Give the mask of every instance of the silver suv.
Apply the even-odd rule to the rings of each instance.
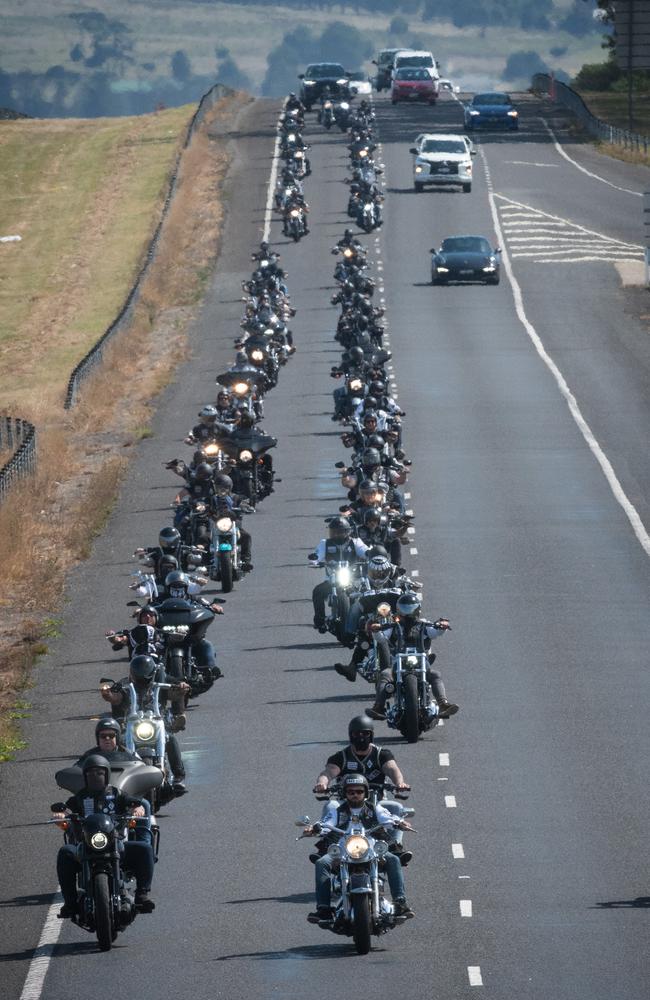
[[[469,137],[459,134],[455,135],[446,133],[425,133],[418,136],[414,146],[410,148],[410,153],[414,155],[413,168],[414,189],[421,192],[426,185],[443,186],[461,186],[464,193],[470,193],[472,186],[472,164],[471,157],[476,151]]]

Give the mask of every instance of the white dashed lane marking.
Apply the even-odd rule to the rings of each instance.
[[[445,795],[445,804],[447,808],[456,808],[457,806],[456,797],[453,795]]]
[[[468,970],[469,986],[483,986],[483,983],[480,966],[468,966]]]
[[[439,762],[440,766],[450,766],[450,758],[449,753],[439,753]]]
[[[459,901],[460,913],[462,917],[472,917],[472,901],[464,899]]]
[[[452,854],[454,859],[464,859],[465,857],[464,848],[462,843],[452,843]]]

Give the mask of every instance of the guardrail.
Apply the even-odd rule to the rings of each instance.
[[[16,479],[33,472],[36,464],[36,430],[33,424],[23,419],[9,416],[0,416],[0,451],[9,448],[14,449],[12,456],[0,470],[0,502]]]
[[[146,252],[144,262],[118,314],[104,333],[71,373],[68,384],[64,408],[69,410],[75,405],[81,383],[87,378],[102,361],[104,349],[116,334],[128,326],[140,293],[143,279],[155,257],[158,246],[162,228],[177,186],[179,169],[183,152],[189,144],[196,128],[201,122],[206,114],[219,99],[234,93],[232,89],[217,82],[201,99],[188,127],[184,141],[176,160],[158,224]]]
[[[536,93],[545,95],[555,102],[560,104],[572,111],[581,123],[590,134],[608,143],[643,152],[647,156],[650,143],[650,137],[614,126],[593,115],[579,94],[566,85],[556,80],[551,75],[539,73],[533,76],[531,89]]]

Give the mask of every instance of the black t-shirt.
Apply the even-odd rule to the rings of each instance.
[[[350,774],[361,774],[373,785],[383,784],[385,777],[382,770],[386,763],[395,759],[392,751],[371,744],[371,752],[364,757],[359,757],[350,745],[328,758],[327,763],[338,767],[341,772],[340,778]]]

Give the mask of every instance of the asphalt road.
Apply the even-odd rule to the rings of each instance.
[[[304,563],[343,496],[332,464],[343,455],[331,415],[329,366],[336,361],[330,249],[346,224],[345,140],[311,125],[313,176],[307,182],[312,234],[296,248],[271,231],[289,272],[298,351],[268,401],[265,427],[281,441],[274,457],[282,482],[251,520],[255,570],[226,601],[227,614],[213,629],[225,678],[195,704],[183,742],[192,792],[167,808],[154,890],[157,911],[134,922],[111,955],[98,954],[92,937],[65,925],[45,982],[44,997],[59,1000],[80,982],[89,997],[120,983],[134,995],[269,1000],[273,997],[327,999],[348,982],[382,998],[397,992],[449,1000],[468,996],[637,1000],[648,993],[647,738],[648,558],[516,314],[511,286],[431,288],[427,250],[445,236],[470,231],[495,236],[485,171],[486,161],[509,255],[521,245],[497,195],[541,212],[633,245],[639,199],[589,178],[557,154],[533,104],[523,112],[520,136],[483,136],[472,195],[412,192],[409,147],[417,131],[460,125],[459,105],[447,100],[434,111],[377,105],[387,188],[385,226],[370,243],[384,288],[396,382],[415,468],[407,486],[417,525],[407,565],[419,573],[430,615],[448,614],[454,630],[439,642],[439,663],[460,714],[415,746],[405,746],[379,724],[379,741],[392,746],[414,792],[416,834],[406,887],[417,918],[380,940],[372,955],[358,959],[344,941],[306,923],[314,873],[291,822],[302,813],[318,814],[308,791],[326,756],[343,742],[348,719],[371,700],[366,684],[351,685],[330,670],[341,650],[311,630],[310,589],[321,578]],[[276,107],[259,101],[243,114],[234,141],[237,157],[227,184],[229,212],[220,262],[193,339],[194,354],[162,399],[152,438],[143,442],[107,530],[71,581],[63,633],[38,669],[28,750],[2,771],[1,892],[4,996],[18,999],[53,891],[57,831],[40,825],[57,793],[51,772],[91,743],[99,675],[122,675],[126,665],[106,652],[105,629],[123,624],[131,550],[153,542],[177,485],[159,463],[186,450],[180,443],[201,404],[213,398],[214,376],[230,359],[240,311],[240,281],[250,270],[249,255],[262,230]],[[614,265],[601,261],[548,263],[511,257],[527,314],[560,369],[640,516],[647,515],[648,358],[640,327],[625,313]],[[570,149],[579,162],[622,187],[641,191],[638,169]]]

